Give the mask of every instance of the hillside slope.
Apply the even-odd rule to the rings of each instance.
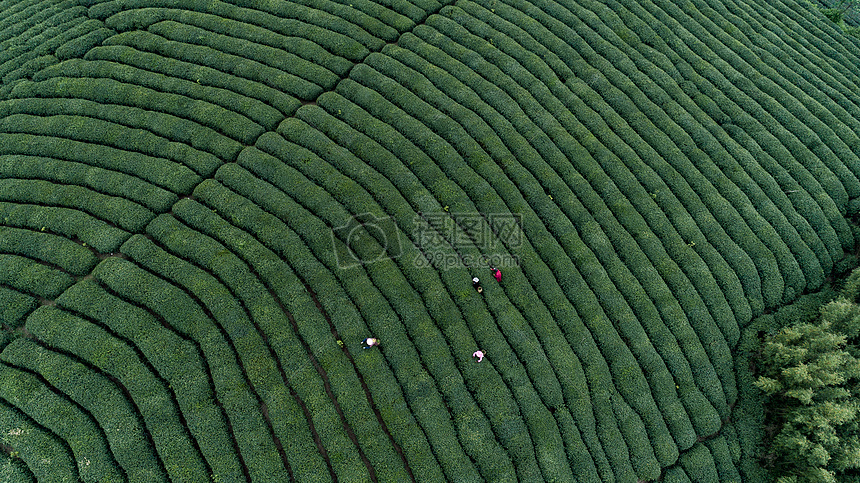
[[[597,1],[585,0],[269,0],[6,0],[0,4],[0,315],[5,337],[0,358],[0,432],[4,451],[1,481],[453,481],[706,482],[755,481],[756,427],[740,423],[734,351],[749,321],[822,286],[858,244],[850,220],[860,209],[860,43],[829,25],[811,4],[786,0]],[[366,337],[379,337],[379,347],[362,348]]]

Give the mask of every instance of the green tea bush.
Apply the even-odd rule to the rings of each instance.
[[[0,253],[25,256],[30,259],[44,262],[72,275],[82,276],[87,274],[98,261],[91,251],[68,239],[45,232],[1,226],[0,231]],[[30,279],[25,277],[21,282],[28,280],[28,286],[21,288],[30,293],[39,293],[42,291],[36,286],[41,282],[37,279]],[[60,285],[65,283],[55,279]],[[45,270],[40,267],[34,270]]]
[[[247,268],[235,260],[223,246],[181,224],[170,215],[155,220],[148,228],[149,233],[169,250],[193,261],[214,274],[218,278],[212,281],[212,276],[203,276],[200,269],[193,270],[197,279],[210,279],[209,285],[215,285],[205,293],[193,293],[202,300],[203,307],[225,305],[211,299],[213,290],[223,283],[227,286],[218,290],[224,295],[229,294],[229,317],[221,311],[212,314],[228,334],[232,334],[231,343],[235,349],[241,365],[257,398],[265,403],[284,384],[277,363],[267,345],[258,324],[264,324],[265,314],[272,314],[275,309],[270,301],[259,297],[249,298],[248,291],[254,288],[259,289],[254,293],[266,293],[248,279]],[[269,439],[264,446],[257,442],[255,448],[242,452],[246,461],[255,461],[248,470],[259,471],[280,472],[285,471],[278,458],[270,457],[276,453],[273,441]],[[201,209],[200,204],[193,208],[181,202],[173,208],[175,213],[182,213],[186,217],[195,217],[194,208]],[[260,421],[257,413],[247,420],[259,424],[258,430],[272,432],[271,423]],[[180,271],[177,275],[183,285],[198,287],[201,282],[189,280]],[[246,435],[237,435],[240,447],[252,444]]]
[[[179,164],[186,165],[196,172],[212,172],[220,163],[213,155],[201,152],[181,143],[173,142],[142,129],[129,129],[113,123],[87,117],[58,115],[54,116],[33,116],[25,114],[13,114],[0,121],[0,130],[46,136],[61,134],[61,137],[87,143],[97,143],[126,151],[137,152],[157,159],[161,158]]]
[[[115,337],[99,326],[59,309],[36,311],[27,321],[27,329],[46,344],[75,355],[88,363],[120,381],[134,402],[135,408],[140,414],[164,467],[169,475],[185,473],[205,478],[209,470],[194,439],[189,433],[179,410],[168,389],[167,385],[140,357],[127,343]],[[136,455],[123,455],[123,458],[134,458]]]
[[[719,475],[719,481],[723,481],[729,483],[740,483],[743,481],[739,472],[735,465],[729,446],[727,443],[727,436],[721,436],[705,442],[705,446],[709,449],[712,456]]]
[[[58,71],[42,70],[37,82],[18,84],[12,93],[12,97],[35,97],[40,92],[57,97],[80,97],[104,104],[114,103],[169,114],[196,122],[219,132],[237,141],[249,144],[265,129],[251,117],[263,112],[275,119],[281,116],[276,110],[259,102],[226,90],[207,87],[189,80],[173,79],[114,62],[100,61],[88,61],[73,59],[57,65]],[[247,116],[236,112],[243,107],[249,107]],[[59,77],[68,72],[76,77]]]
[[[0,403],[0,430],[4,436],[3,443],[11,446],[16,455],[26,466],[28,471],[37,481],[54,482],[78,481],[79,477],[72,448],[54,434],[4,399]],[[10,477],[9,481],[20,481]]]
[[[4,285],[28,294],[51,300],[60,295],[63,291],[75,282],[67,273],[49,267],[29,258],[5,253],[1,253],[0,258],[0,266],[2,266],[2,275],[0,275],[0,282]],[[14,309],[13,305],[10,309]]]
[[[0,134],[3,148],[0,154],[25,155],[63,159],[66,153],[73,153],[73,160],[108,170],[112,170],[135,176],[177,194],[183,194],[199,181],[198,175],[186,167],[163,159],[154,158],[138,153],[121,150],[96,144],[83,143],[55,136],[37,136],[25,134],[5,134]],[[154,169],[145,170],[145,168],[162,168],[161,174],[155,174]],[[124,160],[121,164],[120,159]]]
[[[99,193],[127,199],[158,213],[168,211],[170,206],[178,199],[177,195],[132,175],[71,161],[50,158],[32,157],[21,155],[0,155],[0,172],[4,177],[35,180],[39,179],[56,183],[90,188]],[[126,224],[122,220],[116,219],[117,224]],[[52,230],[59,232],[59,227]]]
[[[109,196],[87,188],[70,184],[61,184],[40,180],[18,179],[1,179],[0,186],[3,190],[3,201],[25,204],[37,204],[52,207],[78,209],[92,216],[97,219],[116,224],[122,229],[130,231],[138,230],[151,220],[154,214],[145,207],[121,197]],[[48,228],[44,224],[37,229]]]
[[[92,415],[102,429],[113,454],[128,476],[129,481],[149,481],[166,480],[167,476],[142,422],[131,401],[127,400],[121,389],[102,374],[58,352],[52,351],[26,339],[19,339],[5,348],[2,355],[4,361],[15,366],[26,368],[40,375],[58,390],[80,405]]]
[[[199,345],[164,327],[142,308],[131,305],[110,294],[93,281],[82,281],[68,290],[57,301],[60,305],[99,321],[124,340],[133,341],[144,358],[167,383],[169,390],[173,393],[191,432],[200,446],[201,451],[215,473],[227,478],[241,475],[241,465],[238,454],[223,449],[232,445],[227,419],[222,409],[216,406],[217,400],[213,392],[211,375],[202,359]],[[131,253],[131,246],[139,247],[134,256],[146,251],[146,243],[152,243],[138,235],[124,245],[123,250]]]
[[[364,28],[336,15],[323,10],[296,3],[288,8],[286,4],[266,5],[263,9],[267,15],[278,18],[293,18],[305,23],[325,29],[329,35],[333,33],[338,33],[355,40],[368,49],[374,51],[380,50],[385,41],[394,40],[397,32],[393,29],[384,27],[375,21],[371,22],[378,28],[370,30],[382,30],[383,37],[376,37],[374,32],[370,32]],[[260,8],[258,4],[245,0],[241,0],[236,3],[241,7],[252,6],[256,8]],[[338,8],[335,4],[327,4],[327,9]],[[309,4],[313,2],[306,0]],[[324,5],[320,3],[316,5]]]
[[[260,437],[272,433],[261,413],[255,411],[247,412],[248,407],[259,407],[261,400],[242,371],[235,349],[229,341],[227,333],[213,323],[203,323],[212,319],[194,299],[194,295],[123,260],[108,259],[97,267],[94,273],[95,277],[126,299],[147,307],[163,319],[164,323],[186,336],[198,341],[209,368],[215,392],[229,420],[235,442],[246,457],[246,462],[261,458],[262,467],[274,471],[287,473],[280,463],[272,439]],[[194,273],[188,271],[188,263],[167,255],[162,251],[157,251],[142,261],[148,264],[164,264],[171,270],[170,274],[187,272],[188,276]],[[138,282],[132,286],[128,281],[128,275]],[[152,228],[164,226],[162,222]],[[243,384],[235,383],[244,380]],[[247,452],[241,449],[248,447]]]
[[[295,212],[289,215],[284,211],[286,206],[295,202],[286,197],[278,191],[266,186],[260,179],[226,165],[218,174],[220,180],[239,192],[244,194],[260,206],[286,220],[292,220],[300,226],[313,222],[308,215]],[[253,226],[248,222],[248,227],[260,241],[299,267],[308,264],[302,260],[310,260],[310,257],[300,255],[305,251],[304,242],[295,235],[290,235],[287,227],[270,215],[262,215],[269,220],[261,223],[259,216],[250,216],[246,220],[258,220]],[[440,439],[444,442],[441,449],[434,443],[434,448],[441,453],[448,454],[450,458],[439,458],[443,463],[461,460],[464,456],[449,425],[448,432],[429,429],[425,429],[426,436],[432,442]],[[397,343],[398,337],[404,337],[403,328],[395,324],[387,326],[385,331],[376,330],[377,333],[385,333],[386,346],[402,346],[410,342]],[[416,417],[424,424],[432,424],[432,427],[441,429],[446,427],[436,418],[442,415],[423,409],[417,412]],[[249,167],[258,170],[264,167],[262,153],[257,151],[258,157],[244,157],[251,152],[247,150],[240,159],[240,163],[245,163],[246,158]],[[416,448],[410,438],[401,444],[413,470],[417,471],[418,466],[413,460],[421,455],[410,456]],[[412,384],[406,383],[409,379],[401,379],[405,382],[401,385],[410,404],[414,407],[426,407],[427,403],[417,404],[409,395],[416,390]],[[366,291],[372,284],[358,282],[352,275],[342,278],[342,283],[356,283],[354,289],[360,292]],[[452,466],[446,469],[446,473],[455,471],[462,476],[469,474],[467,470],[473,465],[465,458],[463,466],[456,469]],[[386,405],[377,403],[377,408],[381,411],[389,426],[397,423],[405,415],[397,415],[394,422],[384,416],[388,411]],[[365,318],[372,326],[389,317],[380,313],[375,313]],[[365,380],[381,376],[377,370],[363,373]],[[372,304],[375,299],[365,294],[362,309],[368,304]],[[441,401],[431,399],[426,402],[443,410],[445,406],[440,406]],[[349,338],[347,330],[355,329],[339,328],[339,334],[345,339]],[[281,289],[277,283],[273,285],[279,294],[289,289],[285,286]],[[408,370],[399,363],[392,366],[399,371]],[[399,359],[402,353],[398,352],[387,356]],[[437,422],[431,423],[425,422],[428,417]],[[308,218],[307,222],[300,221],[301,217]],[[339,321],[341,317],[334,317],[332,321]],[[358,332],[354,338],[363,337]],[[462,456],[456,456],[457,448]],[[375,386],[368,384],[373,392]],[[374,391],[374,400],[379,396]],[[451,442],[449,438],[454,438],[453,447]],[[275,174],[271,171],[269,177]],[[287,297],[287,304],[291,303]],[[297,314],[297,310],[290,310]],[[399,424],[406,424],[405,420]],[[325,299],[324,292],[321,296]],[[287,169],[285,165],[281,169]],[[225,203],[226,199],[220,202]]]
[[[23,325],[25,317],[32,311],[38,307],[38,300],[31,296],[20,291],[0,286],[0,323],[4,324],[14,329]]]
[[[77,238],[100,253],[109,253],[117,251],[119,247],[130,235],[126,232],[92,216],[78,210],[56,207],[45,207],[33,204],[21,204],[0,202],[0,218],[6,226],[39,230],[43,228],[70,238]]]
[[[285,78],[276,81],[287,83],[273,87],[285,90],[300,98],[309,100],[318,97],[323,89],[332,88],[337,81],[337,76],[327,69],[281,49],[250,42],[244,39],[236,39],[231,36],[213,33],[201,28],[180,24],[169,19],[152,25],[146,31],[165,38],[167,41],[154,38],[147,44],[158,47],[161,54],[172,51],[185,54],[189,59],[193,59],[193,54],[200,54],[212,50],[229,65],[244,59],[249,63],[245,66],[237,65],[236,70],[248,74],[254,74],[258,82],[263,84],[271,82],[274,73],[281,71],[279,76]],[[175,43],[186,44],[185,50]],[[250,65],[253,61],[258,64],[255,69]]]
[[[240,268],[231,272],[232,276],[221,276],[227,283],[234,286],[236,295],[245,300],[266,289],[258,285],[262,282],[271,286],[270,278],[279,276],[276,267],[283,264],[278,257],[247,234],[229,225],[208,210],[201,210],[192,201],[177,203],[173,212],[190,224],[215,237],[232,249],[239,258],[250,265],[251,273],[241,274]],[[385,452],[390,449],[379,427],[369,427],[372,420],[371,409],[366,398],[348,398],[343,395],[360,393],[361,389],[354,375],[347,377],[352,371],[347,368],[347,361],[333,356],[320,361],[328,374],[328,380],[335,395],[339,396],[339,404],[359,440],[361,446],[370,449],[367,453],[380,475],[386,474],[386,462],[399,460],[393,451]],[[215,183],[200,184],[194,197],[211,202],[221,215],[236,220],[246,219],[245,212],[250,210],[257,211],[257,207]],[[330,330],[325,330],[326,322],[312,324],[301,324],[300,331],[314,353],[322,350],[322,346],[328,345],[326,338],[331,336]],[[274,330],[278,323],[274,320],[268,323],[262,312],[265,308],[261,300],[256,306],[248,301],[247,306],[253,320],[261,325],[267,324]],[[396,469],[390,465],[388,470],[394,476],[404,468]],[[268,307],[267,313],[274,311],[276,307]],[[221,270],[213,266],[214,273],[218,274]],[[331,292],[320,288],[319,293]],[[398,478],[407,477],[404,472]]]
[[[9,114],[26,113],[45,116],[74,114],[101,119],[130,128],[148,131],[173,142],[186,144],[192,148],[212,154],[222,160],[233,159],[241,148],[239,143],[219,134],[213,130],[196,123],[169,115],[127,106],[107,105],[81,99],[35,98],[13,99],[0,104],[0,110],[4,116]],[[220,165],[219,161],[198,154],[193,165],[204,176],[208,176]],[[91,52],[103,53],[111,48],[100,48]]]
[[[32,372],[17,368],[4,363],[0,367],[0,373],[3,377],[3,383],[0,387],[0,398],[18,409],[41,428],[51,432],[51,437],[58,437],[70,449],[71,455],[64,451],[73,462],[72,470],[78,480],[88,482],[117,482],[126,481],[126,476],[115,460],[104,438],[104,433],[91,416],[78,405],[54,391],[52,387]],[[69,474],[61,465],[59,471],[63,474]]]
[[[104,43],[109,46],[124,45],[146,52],[152,52],[164,57],[172,57],[178,60],[208,67],[257,84],[250,93],[252,98],[262,97],[256,91],[265,92],[265,86],[302,99],[311,100],[321,92],[321,87],[311,82],[282,69],[281,62],[272,62],[276,66],[271,66],[266,63],[224,52],[217,48],[195,45],[185,40],[196,39],[201,36],[205,41],[207,36],[194,30],[171,21],[157,23],[149,28],[148,32],[135,31],[121,34]],[[254,100],[240,98],[231,92],[230,86],[224,86],[225,92],[219,97],[212,88],[208,88],[208,101],[218,104],[223,104],[229,99],[231,105],[225,105],[236,112],[244,114],[258,122],[267,129],[272,129],[281,116],[273,112],[272,108]],[[203,76],[199,75],[190,82],[198,82],[197,90],[208,85]],[[241,104],[245,104],[246,111],[242,109]],[[221,43],[210,40],[215,45]],[[187,73],[182,78],[189,77]],[[320,69],[321,73],[327,71]]]
[[[693,482],[703,482],[722,481],[715,465],[714,459],[707,447],[702,443],[698,443],[688,451],[681,455],[680,460],[681,466]]]
[[[60,61],[66,60],[72,58],[82,58],[89,50],[98,45],[106,39],[116,33],[111,30],[101,27],[102,23],[92,19],[92,25],[83,24],[75,28],[81,35],[75,38],[73,38],[58,46],[54,54]],[[89,31],[80,31],[85,25]]]
[[[693,483],[691,479],[687,475],[684,470],[683,466],[675,466],[666,470],[663,481],[667,483]]]
[[[352,64],[344,58],[336,56],[313,41],[295,35],[305,34],[303,30],[278,33],[282,29],[276,30],[264,27],[256,23],[247,23],[221,16],[187,10],[160,8],[155,7],[123,11],[115,14],[105,20],[105,24],[118,31],[123,32],[130,30],[144,30],[149,26],[162,20],[172,20],[185,25],[198,27],[210,32],[214,32],[237,39],[242,39],[283,50],[315,65],[326,69],[338,76],[342,76],[348,71]],[[290,18],[280,20],[289,22]],[[329,78],[328,73],[322,78]],[[317,42],[324,39],[317,38]]]

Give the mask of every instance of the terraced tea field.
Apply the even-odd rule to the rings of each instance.
[[[860,42],[833,27],[811,4],[789,0],[378,0],[0,0],[0,320],[4,329],[0,368],[0,480],[7,482],[284,482],[288,481],[393,482],[760,482],[756,445],[762,431],[755,405],[742,397],[750,385],[748,369],[736,363],[739,340],[753,318],[790,302],[848,266],[859,237],[850,220],[860,209]],[[379,338],[379,346],[362,348],[367,337]]]

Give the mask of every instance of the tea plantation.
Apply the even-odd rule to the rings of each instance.
[[[759,464],[765,432],[748,356],[738,357],[754,320],[819,289],[854,266],[860,233],[852,222],[860,213],[860,39],[845,34],[808,1],[795,0],[0,0],[0,482],[609,482],[765,482],[773,479]]]

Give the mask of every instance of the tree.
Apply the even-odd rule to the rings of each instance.
[[[819,319],[812,323],[799,323],[788,326],[765,338],[760,358],[761,371],[755,385],[770,396],[768,403],[771,421],[778,429],[773,438],[771,449],[780,483],[809,483],[850,481],[842,476],[845,471],[860,468],[860,392],[860,360],[855,342],[860,331],[860,306],[856,303],[860,290],[860,272],[856,271],[848,279],[840,297],[822,307]]]

